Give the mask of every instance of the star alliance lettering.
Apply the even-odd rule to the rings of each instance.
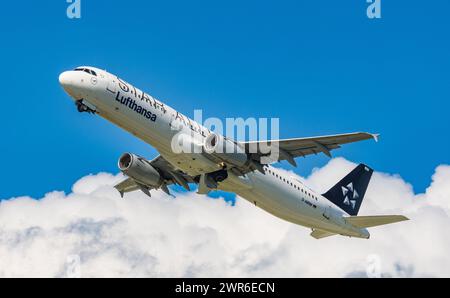
[[[136,113],[140,114],[151,121],[156,122],[157,118],[156,114],[152,113],[146,109],[137,104],[135,100],[131,99],[131,97],[125,97],[120,94],[120,92],[117,92],[116,98],[115,98],[117,102],[121,103],[121,104],[126,106],[130,109],[135,111]]]

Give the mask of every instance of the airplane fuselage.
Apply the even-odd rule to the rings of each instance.
[[[161,155],[176,168],[194,177],[206,173],[217,171],[220,165],[200,154],[178,153],[173,152],[173,139],[181,134],[193,138],[196,142],[201,143],[210,135],[211,131],[189,118],[130,84],[107,72],[93,67],[88,67],[95,75],[86,71],[71,71],[61,74],[60,81],[67,93],[76,101],[81,101],[93,111],[104,118],[131,133],[158,150]],[[271,166],[264,166],[264,174],[259,171],[253,171],[243,175],[236,175],[230,174],[229,178],[218,184],[218,189],[234,193],[270,213],[289,222],[311,228],[323,230],[332,233],[361,238],[370,238],[367,229],[355,227],[345,220],[346,213],[321,195],[311,190],[300,181],[283,171]]]

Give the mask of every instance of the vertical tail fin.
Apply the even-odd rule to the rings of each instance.
[[[327,192],[323,196],[343,210],[351,216],[356,216],[359,210],[367,188],[373,172],[373,170],[364,164],[360,164],[351,172]]]

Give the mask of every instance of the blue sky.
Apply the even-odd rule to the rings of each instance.
[[[356,162],[364,162],[379,171],[399,174],[414,186],[415,191],[424,191],[437,164],[449,163],[450,51],[449,31],[450,27],[450,1],[438,0],[427,3],[420,1],[382,1],[382,20],[368,20],[365,12],[367,5],[365,0],[337,1],[132,1],[82,0],[82,19],[73,21],[66,17],[66,4],[64,0],[53,1],[11,1],[3,3],[0,21],[2,64],[1,78],[3,107],[0,111],[2,167],[0,199],[23,195],[38,197],[49,191],[59,190],[69,191],[74,181],[87,174],[104,171],[115,173],[117,160],[121,153],[129,151],[151,158],[157,154],[154,149],[100,118],[78,114],[72,102],[59,86],[57,79],[60,72],[81,65],[97,66],[116,74],[184,113],[193,117],[193,109],[204,109],[204,117],[280,117],[281,138],[288,138],[359,131],[377,132],[383,134],[379,143],[368,142],[350,145],[334,154]],[[329,161],[323,155],[299,161],[298,173],[304,175]]]

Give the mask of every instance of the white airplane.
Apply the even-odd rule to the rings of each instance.
[[[59,83],[75,102],[79,112],[85,112],[97,114],[129,132],[157,149],[161,155],[151,160],[127,152],[121,156],[118,163],[119,169],[129,178],[115,186],[122,196],[128,192],[139,190],[150,196],[150,190],[159,189],[169,194],[168,185],[177,184],[190,191],[190,184],[198,184],[198,193],[204,194],[217,189],[234,193],[279,218],[312,229],[311,236],[318,239],[334,235],[340,235],[367,239],[371,236],[366,228],[408,220],[406,217],[398,215],[378,216],[357,216],[373,170],[362,163],[327,192],[321,195],[310,189],[297,179],[261,161],[265,157],[272,156],[264,149],[268,142],[237,142],[211,131],[116,76],[95,67],[79,67],[73,70],[64,72],[59,76]],[[366,133],[351,133],[339,135],[270,141],[270,145],[278,151],[277,158],[271,163],[285,160],[296,166],[295,158],[312,154],[323,153],[331,157],[331,151],[345,144],[370,139],[377,139],[377,135]],[[186,153],[174,152],[174,144],[194,148]],[[222,150],[226,147],[234,150]]]

